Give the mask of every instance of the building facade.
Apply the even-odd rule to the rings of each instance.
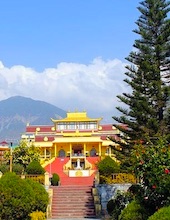
[[[65,158],[65,157],[69,158],[69,162],[67,166],[71,169],[76,167],[86,169],[91,164],[88,164],[86,158],[89,157],[102,157],[109,156],[114,157],[112,150],[111,145],[117,145],[108,138],[111,137],[118,138],[119,132],[112,124],[101,124],[102,118],[89,118],[86,112],[68,112],[66,118],[60,119],[51,119],[54,125],[27,125],[26,130],[24,134],[22,134],[21,139],[33,144],[41,149],[41,158],[46,159],[50,159],[58,157]]]

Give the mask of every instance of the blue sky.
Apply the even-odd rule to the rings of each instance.
[[[127,88],[123,83],[126,62],[125,59],[133,48],[134,40],[138,37],[131,31],[136,28],[135,23],[139,16],[137,8],[140,1],[134,0],[40,0],[3,0],[0,4],[1,9],[0,18],[0,59],[1,63],[0,68],[0,81],[1,85],[0,94],[0,101],[14,95],[20,95],[49,102],[66,110],[83,109],[87,110],[91,115],[102,116],[110,118],[115,114],[115,107],[118,103],[116,99],[117,93],[126,92]]]
[[[138,16],[137,6],[139,1],[135,0],[48,0],[16,0],[14,1],[8,0],[1,1],[0,25],[1,29],[0,34],[0,57],[3,63],[8,66],[19,64],[34,68],[37,70],[42,70],[49,67],[56,67],[57,63],[63,62],[68,62],[89,63],[95,58],[100,56],[104,59],[112,59],[117,58],[122,60],[130,53],[135,36],[132,31],[135,27],[135,22]]]

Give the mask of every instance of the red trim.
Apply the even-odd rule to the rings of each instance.
[[[49,142],[54,141],[55,138],[50,136],[51,137],[47,136],[37,136],[35,138],[35,142]],[[46,137],[49,139],[46,141],[44,141],[44,138]]]

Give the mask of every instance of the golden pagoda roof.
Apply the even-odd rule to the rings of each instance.
[[[57,122],[80,122],[99,121],[103,119],[101,118],[93,118],[93,119],[88,117],[87,114],[87,112],[85,111],[83,112],[67,112],[67,117],[62,119],[53,119],[51,118],[52,121],[56,123]]]

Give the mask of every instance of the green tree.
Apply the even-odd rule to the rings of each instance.
[[[122,146],[118,152],[115,148],[115,153],[121,162],[121,166],[128,167],[135,171],[136,176],[141,178],[141,190],[138,194],[139,202],[146,207],[144,208],[150,207],[150,211],[153,212],[158,208],[168,203],[169,199],[169,191],[167,185],[169,182],[169,137],[168,139],[169,129],[170,108],[169,104],[170,92],[170,38],[170,19],[167,18],[170,11],[170,2],[163,0],[145,0],[140,2],[140,6],[138,8],[140,15],[136,23],[138,28],[133,31],[140,37],[133,43],[135,50],[131,52],[127,58],[126,58],[129,63],[126,67],[127,69],[125,83],[131,88],[131,92],[118,95],[118,99],[123,103],[123,107],[117,107],[117,108],[121,115],[117,117],[112,117],[121,125],[114,125],[121,131],[120,138],[117,142]]]
[[[125,82],[131,89],[131,93],[124,93],[116,97],[123,103],[123,106],[117,108],[121,116],[114,116],[113,119],[120,124],[115,126],[121,131],[121,140],[114,140],[123,146],[120,152],[115,149],[115,153],[127,164],[132,164],[131,157],[131,150],[135,144],[140,142],[145,143],[149,142],[151,140],[153,142],[161,136],[166,136],[169,131],[169,121],[166,113],[169,112],[168,108],[168,99],[170,95],[169,78],[170,80],[170,43],[169,39],[170,33],[170,21],[167,17],[170,10],[169,6],[170,2],[166,2],[165,0],[147,0],[140,2],[138,9],[141,14],[136,23],[138,28],[133,31],[139,35],[139,39],[135,40],[134,45],[135,50],[131,52],[127,58],[126,58],[129,63],[126,67],[127,69]]]
[[[33,143],[29,143],[25,141],[21,141],[19,145],[20,146],[18,146],[14,149],[12,154],[13,158],[13,163],[15,164],[19,164],[23,165],[24,169],[27,167],[30,162],[34,160],[35,161],[40,161],[40,148],[35,146]],[[7,154],[6,157],[9,158],[9,154]]]

